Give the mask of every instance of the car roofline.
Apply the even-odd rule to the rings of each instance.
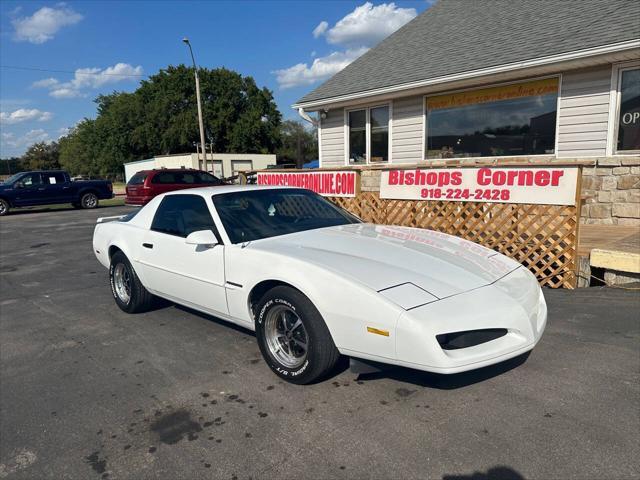
[[[212,195],[212,196],[238,192],[248,191],[271,190],[290,190],[299,189],[302,187],[288,186],[278,186],[256,185],[222,185],[218,186],[200,187],[177,190],[163,193],[157,196],[198,194],[204,196]]]

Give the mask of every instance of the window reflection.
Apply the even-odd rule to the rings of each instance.
[[[620,102],[617,146],[617,150],[640,150],[640,69],[622,71],[620,90]]]
[[[427,109],[427,158],[473,157],[554,154],[555,145],[557,91],[548,93],[443,108]]]
[[[349,164],[362,164],[366,163],[366,110],[359,110],[357,111],[352,111],[348,113],[349,119]]]
[[[371,132],[371,162],[384,162],[388,161],[389,147],[389,137],[388,133],[389,115],[389,107],[386,106],[382,107],[373,108],[370,110]]]

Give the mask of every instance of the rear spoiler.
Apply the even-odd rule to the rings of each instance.
[[[96,223],[99,224],[108,222],[115,221],[124,217],[126,215],[119,215],[117,216],[101,217],[97,219]]]

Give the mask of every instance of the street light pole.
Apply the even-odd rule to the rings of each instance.
[[[201,100],[199,80],[198,71],[195,60],[191,45],[189,39],[185,37],[183,41],[189,48],[192,60],[194,70],[197,102],[198,115],[200,136],[201,146],[203,154],[203,170],[207,171],[206,156],[206,150],[204,130],[203,121]]]

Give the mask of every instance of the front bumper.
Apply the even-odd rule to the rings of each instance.
[[[466,371],[501,362],[531,350],[540,339],[546,325],[547,309],[543,294],[534,276],[522,266],[490,285],[444,299],[404,312],[398,321],[396,345],[398,363],[417,369],[449,374]],[[506,329],[507,333],[502,337],[470,347],[451,350],[444,350],[436,339],[437,335],[456,332],[496,328]]]

